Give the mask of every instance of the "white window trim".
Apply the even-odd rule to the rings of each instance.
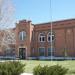
[[[44,33],[40,33],[38,37],[39,42],[41,42],[45,42],[45,40],[43,41],[42,40],[40,41],[40,37],[40,35]],[[46,38],[45,37],[45,35],[43,36],[41,36],[42,37]]]
[[[24,32],[26,37],[26,32],[25,31],[21,31],[20,33],[19,31],[19,39],[20,41],[24,41]],[[20,38],[21,36],[21,40]]]
[[[48,32],[47,37],[47,42],[50,42],[51,42],[51,38],[50,41],[48,39],[49,35],[50,37],[50,38],[55,35],[52,34],[52,36],[50,35],[48,34],[51,33],[51,32]],[[53,39],[52,41],[54,41]],[[52,33],[53,33],[54,32],[52,32]]]

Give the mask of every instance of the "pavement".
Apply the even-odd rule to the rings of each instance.
[[[31,73],[23,73],[20,75],[34,75]]]

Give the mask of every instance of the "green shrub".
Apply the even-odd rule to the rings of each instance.
[[[13,61],[11,62],[0,62],[0,75],[20,75],[23,71],[24,73],[24,70],[25,64],[20,63],[22,62],[17,61]]]
[[[40,65],[36,67],[35,67],[33,71],[33,75],[46,75],[46,72],[48,68],[48,66],[41,67]]]
[[[63,67],[58,65],[50,66],[49,67],[47,66],[41,67],[43,66],[38,65],[40,66],[35,67],[33,71],[33,75],[65,75],[67,72],[69,70]]]

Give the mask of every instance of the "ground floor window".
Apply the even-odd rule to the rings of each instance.
[[[5,50],[5,55],[8,56],[15,56],[15,48],[10,48]]]
[[[36,49],[32,48],[32,52],[31,56],[35,56],[35,50]]]
[[[39,56],[44,56],[45,54],[45,48],[43,47],[44,48],[39,48]]]
[[[52,55],[53,57],[54,51],[53,47],[51,52],[51,48],[48,48],[48,56],[51,56]],[[51,53],[52,53],[52,54],[51,55]]]

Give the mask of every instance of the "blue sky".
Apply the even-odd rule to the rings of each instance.
[[[16,20],[22,20],[23,19],[32,20],[32,23],[36,23],[49,22],[51,19],[50,15],[51,16],[50,1],[50,0],[13,0],[13,2],[15,9],[15,16]],[[51,0],[52,13],[52,19],[53,21],[67,19],[75,18],[75,0]]]

